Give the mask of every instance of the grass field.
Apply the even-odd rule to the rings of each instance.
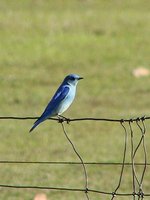
[[[135,78],[132,73],[134,69],[141,66],[150,69],[150,61],[149,57],[150,47],[150,3],[146,0],[123,1],[85,0],[80,1],[66,0],[57,1],[25,0],[18,1],[2,0],[0,4],[0,86],[1,93],[0,98],[0,116],[39,116],[52,95],[64,77],[70,73],[77,73],[85,78],[79,84],[76,99],[70,109],[65,113],[66,117],[72,118],[76,117],[129,118],[150,114],[150,77]],[[64,135],[60,124],[53,121],[48,121],[39,126],[30,136],[28,132],[34,121],[4,121],[0,120],[0,160],[45,161],[78,161]],[[68,133],[85,161],[106,162],[120,162],[122,158],[124,131],[119,124],[100,122],[75,122],[66,126]],[[1,164],[0,177],[0,184],[32,185],[82,188],[84,184],[83,175],[81,166],[29,165]],[[120,167],[108,166],[87,166],[89,177],[89,187],[110,192],[117,186]],[[32,200],[35,194],[41,191],[34,190],[2,189],[0,191],[0,199],[15,200]],[[83,193],[44,191],[47,195],[49,200],[59,199],[63,200],[86,199]],[[121,192],[127,192],[132,191],[131,186],[132,179],[129,167],[126,167]],[[150,176],[150,171],[148,167],[143,188],[145,192],[150,192],[149,182]],[[148,154],[150,150],[150,128],[149,121],[146,121],[147,137],[146,141]],[[134,125],[136,143],[140,133]],[[138,162],[143,162],[143,154],[139,151]],[[90,195],[92,200],[101,199],[100,195]],[[128,145],[128,162],[130,157],[130,145]],[[106,200],[111,198],[103,196]],[[130,199],[118,197],[117,199]]]

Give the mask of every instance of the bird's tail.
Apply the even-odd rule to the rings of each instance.
[[[32,127],[29,131],[30,132],[32,132],[35,128],[37,126],[42,122],[45,120],[46,119],[44,119],[40,117],[41,118],[37,119]]]

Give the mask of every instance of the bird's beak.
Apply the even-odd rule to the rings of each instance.
[[[78,80],[84,79],[83,78],[83,77],[79,77]]]

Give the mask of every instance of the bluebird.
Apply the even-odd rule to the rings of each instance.
[[[80,79],[83,79],[83,77],[81,77],[75,74],[71,74],[67,76],[66,76],[62,83],[50,101],[44,111],[41,116],[37,119],[32,127],[29,132],[33,131],[34,128],[44,121],[50,117],[59,116],[57,117],[62,117],[61,114],[67,110],[72,103],[75,97],[76,91],[76,87]]]

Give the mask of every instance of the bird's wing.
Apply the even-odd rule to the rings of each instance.
[[[58,89],[55,94],[51,100],[48,104],[43,113],[35,122],[33,126],[30,130],[30,132],[38,125],[52,115],[57,107],[67,95],[69,91],[69,87],[65,85],[61,85]]]
[[[69,92],[70,88],[69,87],[65,85],[66,86],[60,86],[60,87],[56,92],[51,101],[51,103],[58,105],[67,95]]]
[[[68,94],[70,89],[69,87],[65,85],[66,86],[60,86],[51,100],[48,104],[44,111],[42,115],[49,114],[58,106],[67,95]]]

